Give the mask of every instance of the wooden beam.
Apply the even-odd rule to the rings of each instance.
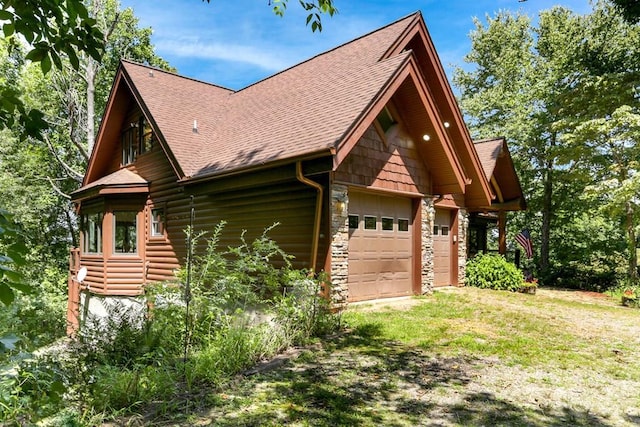
[[[506,211],[500,211],[498,215],[498,219],[499,241],[499,252],[502,256],[506,254]]]

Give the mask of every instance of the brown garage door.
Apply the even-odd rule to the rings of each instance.
[[[350,192],[349,200],[349,301],[356,301],[387,297],[412,295],[412,199],[355,192]]]
[[[451,285],[451,210],[441,210],[437,209],[434,222],[433,234],[434,254],[434,286],[446,286]]]

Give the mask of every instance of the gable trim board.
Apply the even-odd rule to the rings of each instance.
[[[114,243],[105,244],[101,253],[79,254],[73,266],[90,265],[90,280],[80,285],[70,272],[69,286],[76,290],[112,296],[142,292],[144,284],[173,278],[173,270],[183,264],[186,253],[182,232],[188,222],[191,199],[196,211],[196,230],[211,230],[221,219],[228,222],[222,246],[233,245],[244,228],[249,240],[277,221],[282,223],[269,234],[286,251],[295,255],[295,267],[328,271],[333,286],[327,291],[336,307],[358,299],[425,293],[433,287],[433,224],[436,210],[446,206],[455,225],[470,210],[490,205],[495,196],[485,175],[420,14],[415,13],[237,92],[127,61],[120,64],[82,187],[73,193],[80,214],[102,206],[105,211],[101,224],[102,242],[111,242],[117,227],[137,236],[138,250],[124,256],[114,253]],[[141,115],[150,123],[156,141],[149,151],[140,154],[125,165],[118,162],[122,132]],[[464,253],[456,243],[467,238],[458,235],[451,246],[450,284],[457,284]],[[383,134],[375,119],[386,105],[394,112],[395,123]],[[367,228],[349,229],[349,214],[368,217]],[[118,209],[135,214],[138,222],[111,222]],[[163,229],[162,238],[151,238],[152,210],[157,226]],[[137,193],[143,199],[138,211],[125,201]],[[428,143],[422,140],[423,133],[431,135]],[[81,241],[92,238],[83,231]],[[350,295],[349,282],[355,283]]]

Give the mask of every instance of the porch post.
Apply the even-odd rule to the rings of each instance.
[[[498,218],[499,240],[499,254],[506,255],[506,211],[501,210],[498,214]]]

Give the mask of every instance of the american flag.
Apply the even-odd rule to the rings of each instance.
[[[522,246],[526,254],[529,259],[533,257],[533,250],[531,237],[528,229],[524,228],[521,232],[517,234],[515,238],[518,243]]]

